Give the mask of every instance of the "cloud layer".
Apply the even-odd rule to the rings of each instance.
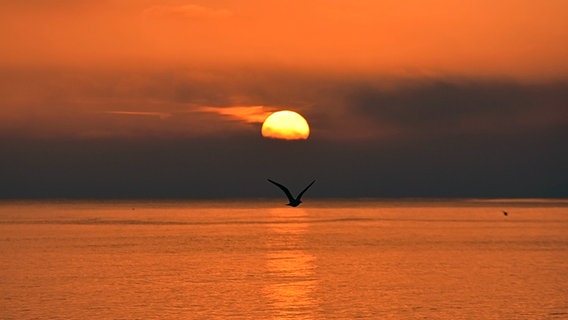
[[[312,191],[315,197],[559,197],[568,195],[566,163],[568,154],[564,145],[568,138],[568,84],[561,82],[522,85],[517,82],[443,78],[399,79],[380,77],[350,77],[324,73],[284,72],[276,70],[229,70],[111,71],[29,71],[9,74],[3,78],[0,145],[3,155],[0,163],[1,197],[247,197],[274,196],[264,187],[265,178],[270,177],[291,185],[317,178],[319,186]],[[300,112],[310,122],[311,134],[307,141],[274,141],[261,138],[259,118],[273,107],[283,106]]]
[[[253,133],[258,131],[262,122],[270,112],[282,109],[296,110],[306,117],[312,128],[314,139],[339,140],[367,139],[396,140],[421,136],[440,137],[489,134],[503,136],[539,132],[567,126],[568,85],[564,82],[533,84],[522,84],[510,81],[441,78],[401,79],[374,77],[351,77],[326,73],[283,72],[276,70],[228,70],[206,71],[194,69],[151,71],[78,71],[73,69],[65,71],[29,70],[25,72],[7,72],[2,79],[0,121],[4,135],[41,138],[52,137],[78,138],[94,136],[143,138],[154,137],[171,138],[205,136],[224,136],[229,132]]]

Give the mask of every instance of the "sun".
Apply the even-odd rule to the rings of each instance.
[[[290,140],[304,140],[308,138],[310,133],[309,125],[305,118],[296,112],[287,110],[275,112],[268,116],[264,121],[261,132],[263,137],[268,138]]]

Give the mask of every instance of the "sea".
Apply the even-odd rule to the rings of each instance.
[[[243,200],[104,200],[0,201],[0,319],[368,319],[568,319],[568,199],[309,199],[297,208],[285,206],[282,199],[247,199]]]

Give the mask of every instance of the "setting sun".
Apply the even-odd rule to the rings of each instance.
[[[266,118],[262,126],[262,136],[268,138],[291,140],[306,140],[309,136],[310,130],[306,119],[296,112],[285,110],[272,113],[271,115]]]

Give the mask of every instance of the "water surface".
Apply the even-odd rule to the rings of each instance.
[[[355,319],[568,319],[568,200],[522,200],[398,201],[388,200],[310,201],[297,208],[285,207],[280,199],[257,201],[80,201],[76,202],[0,201],[0,319]],[[510,212],[506,218],[501,210]]]

